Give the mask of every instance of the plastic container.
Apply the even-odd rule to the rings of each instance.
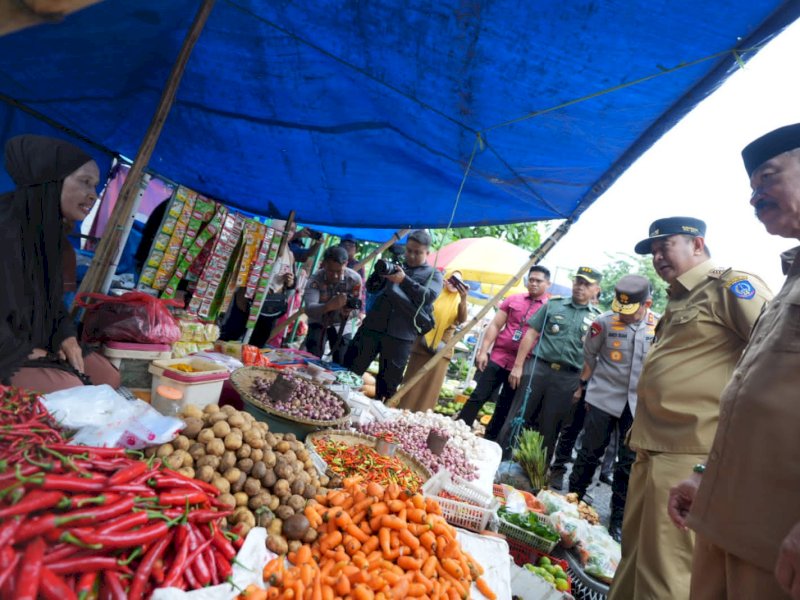
[[[155,396],[152,396],[151,405],[163,415],[168,416],[177,416],[183,407],[183,393],[179,390],[173,387],[166,385],[160,385],[156,387]]]
[[[148,371],[153,375],[152,390],[152,397],[156,399],[158,386],[163,385],[179,390],[183,395],[182,405],[190,404],[201,407],[218,402],[224,381],[228,379],[229,373],[226,368],[215,362],[205,359],[190,356],[178,359],[152,361]],[[190,365],[194,371],[186,372],[169,368],[181,364]]]
[[[498,503],[494,498],[470,486],[462,480],[451,475],[448,471],[441,469],[423,485],[422,490],[423,495],[435,498],[441,507],[443,516],[452,525],[479,532],[485,529],[490,518],[497,511]]]
[[[135,391],[140,390],[147,390],[150,395],[152,377],[148,370],[151,361],[169,359],[171,358],[171,347],[167,344],[143,344],[109,341],[104,344],[101,352],[120,372],[121,384]]]
[[[506,521],[502,517],[498,517],[499,523],[498,533],[505,535],[511,548],[512,540],[527,545],[536,550],[550,554],[558,543],[558,540],[554,541],[548,540],[533,533]],[[549,516],[537,512],[531,511],[540,523],[547,526],[555,531]]]

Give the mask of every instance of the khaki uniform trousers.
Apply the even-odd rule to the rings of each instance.
[[[706,454],[686,454],[655,452],[638,450],[631,470],[622,531],[622,559],[616,572],[608,600],[688,600],[694,540],[693,531],[682,532],[670,520],[667,511],[669,492],[670,488],[689,476],[695,464],[706,461]]]
[[[750,600],[762,598],[772,600],[789,600],[790,596],[782,590],[774,574],[725,551],[699,535],[696,536],[691,583],[691,600]]]

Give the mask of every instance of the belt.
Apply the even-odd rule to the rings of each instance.
[[[557,371],[563,371],[572,373],[576,373],[582,370],[570,364],[553,362],[554,363],[543,363],[552,370]]]

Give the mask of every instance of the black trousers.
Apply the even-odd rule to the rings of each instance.
[[[413,340],[402,340],[377,331],[361,327],[356,334],[345,354],[343,366],[361,376],[367,369],[372,361],[379,355],[379,371],[376,384],[376,398],[384,400],[394,395],[402,380],[404,371],[411,351]]]
[[[500,431],[508,416],[516,392],[508,383],[509,370],[490,360],[478,379],[476,387],[465,404],[457,418],[462,420],[468,425],[472,425],[478,413],[485,404],[500,387],[501,389],[496,402],[496,406],[493,416],[486,429],[484,437],[490,440],[497,440]]]
[[[584,421],[586,413],[586,404],[583,396],[578,402],[573,404],[566,421],[562,428],[551,467],[551,471],[563,473],[566,469],[566,464],[570,461],[575,444],[584,426]]]
[[[573,403],[573,396],[579,385],[580,373],[576,371],[552,370],[547,362],[530,358],[526,361],[522,378],[516,392],[509,417],[503,425],[499,438],[504,451],[504,458],[510,456],[511,445],[515,442],[511,439],[513,420],[520,416],[524,421],[524,427],[532,428],[540,432],[544,438],[543,442],[548,454],[548,464],[554,452],[559,433],[569,416]],[[525,398],[530,383],[530,391],[525,404]]]
[[[307,351],[320,358],[324,355],[326,340],[334,354],[331,355],[331,360],[338,364],[342,364],[349,344],[351,340],[349,336],[342,335],[341,341],[339,341],[339,325],[337,324],[326,326],[320,323],[309,323],[308,330],[305,340],[305,347]]]
[[[569,479],[569,490],[583,496],[591,482],[615,428],[619,430],[618,458],[614,471],[611,504],[611,522],[621,524],[626,499],[631,467],[636,454],[627,447],[623,438],[632,425],[633,418],[627,405],[622,415],[618,418],[596,407],[589,407],[586,414],[582,444]]]

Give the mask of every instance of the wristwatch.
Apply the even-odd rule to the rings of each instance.
[[[694,473],[697,473],[702,475],[706,469],[706,465],[701,463],[697,463],[699,464],[694,465],[693,469],[692,469]]]

